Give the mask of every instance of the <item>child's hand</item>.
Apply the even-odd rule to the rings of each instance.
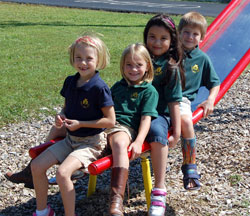
[[[70,130],[70,131],[74,131],[80,128],[80,122],[77,120],[75,120],[65,119],[65,124],[66,128]]]
[[[130,160],[134,160],[135,159],[141,155],[142,145],[142,143],[136,141],[134,142],[129,146],[128,151],[133,151],[131,152],[132,154]]]
[[[197,108],[201,107],[202,109],[203,107],[203,117],[205,118],[212,113],[214,109],[214,105],[213,101],[212,101],[208,99],[208,100],[205,101],[198,105]]]
[[[169,148],[174,148],[178,142],[179,141],[179,137],[171,135],[171,137],[170,135],[168,139],[169,143]]]
[[[55,125],[57,128],[61,128],[63,125],[66,118],[65,116],[61,114],[57,114],[55,117]]]

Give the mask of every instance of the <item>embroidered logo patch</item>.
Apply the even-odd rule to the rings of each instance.
[[[139,93],[135,92],[131,95],[131,99],[137,99],[138,98],[138,94]]]
[[[162,72],[161,67],[158,67],[155,71],[155,75],[157,76],[162,74]]]
[[[89,106],[88,99],[86,98],[84,99],[83,100],[81,104],[83,108],[88,108]]]
[[[192,72],[194,73],[198,73],[199,71],[199,67],[196,63],[193,67],[192,65]]]

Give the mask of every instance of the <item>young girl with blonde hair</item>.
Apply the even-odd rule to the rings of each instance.
[[[55,214],[52,208],[47,204],[48,182],[46,171],[55,164],[61,163],[56,174],[56,179],[59,186],[63,202],[65,214],[67,216],[75,215],[75,192],[73,183],[70,178],[73,172],[81,168],[87,170],[89,164],[102,156],[103,150],[106,148],[107,140],[103,129],[113,127],[115,122],[115,114],[110,90],[104,81],[100,78],[98,70],[104,69],[109,62],[109,54],[104,42],[94,35],[90,34],[85,34],[79,38],[69,47],[70,59],[71,65],[76,69],[77,73],[67,77],[60,94],[66,99],[64,105],[60,113],[55,116],[55,124],[57,128],[66,127],[67,134],[64,140],[58,142],[47,149],[31,162],[31,167],[36,197],[37,210],[32,216],[51,216]]]
[[[142,145],[150,128],[151,118],[157,117],[156,107],[158,102],[158,94],[154,87],[150,84],[153,78],[153,68],[150,56],[144,45],[138,43],[128,46],[123,52],[120,63],[120,70],[123,77],[119,82],[115,83],[111,89],[116,115],[116,123],[115,127],[106,130],[110,146],[112,150],[113,162],[111,182],[110,207],[110,215],[123,215],[123,201],[126,183],[128,178],[129,160],[127,151],[132,151],[131,161],[136,158],[141,154]]]

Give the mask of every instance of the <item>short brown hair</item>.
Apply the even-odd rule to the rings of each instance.
[[[204,16],[197,12],[189,12],[185,14],[184,14],[181,19],[179,23],[178,29],[179,33],[185,26],[189,26],[198,27],[200,29],[201,37],[202,41],[204,39],[207,29],[207,22]]]

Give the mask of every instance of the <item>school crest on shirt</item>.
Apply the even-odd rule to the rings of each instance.
[[[131,99],[137,99],[138,97],[138,93],[137,92],[133,92],[135,93],[131,94]]]
[[[161,67],[158,67],[157,69],[156,67],[155,74],[157,76],[162,74],[162,70]]]
[[[86,109],[87,108],[89,107],[89,103],[87,98],[86,98],[82,100],[81,103],[82,107]]]
[[[193,68],[191,68],[193,73],[197,73],[201,70],[199,70],[199,66],[196,64],[191,67]]]

